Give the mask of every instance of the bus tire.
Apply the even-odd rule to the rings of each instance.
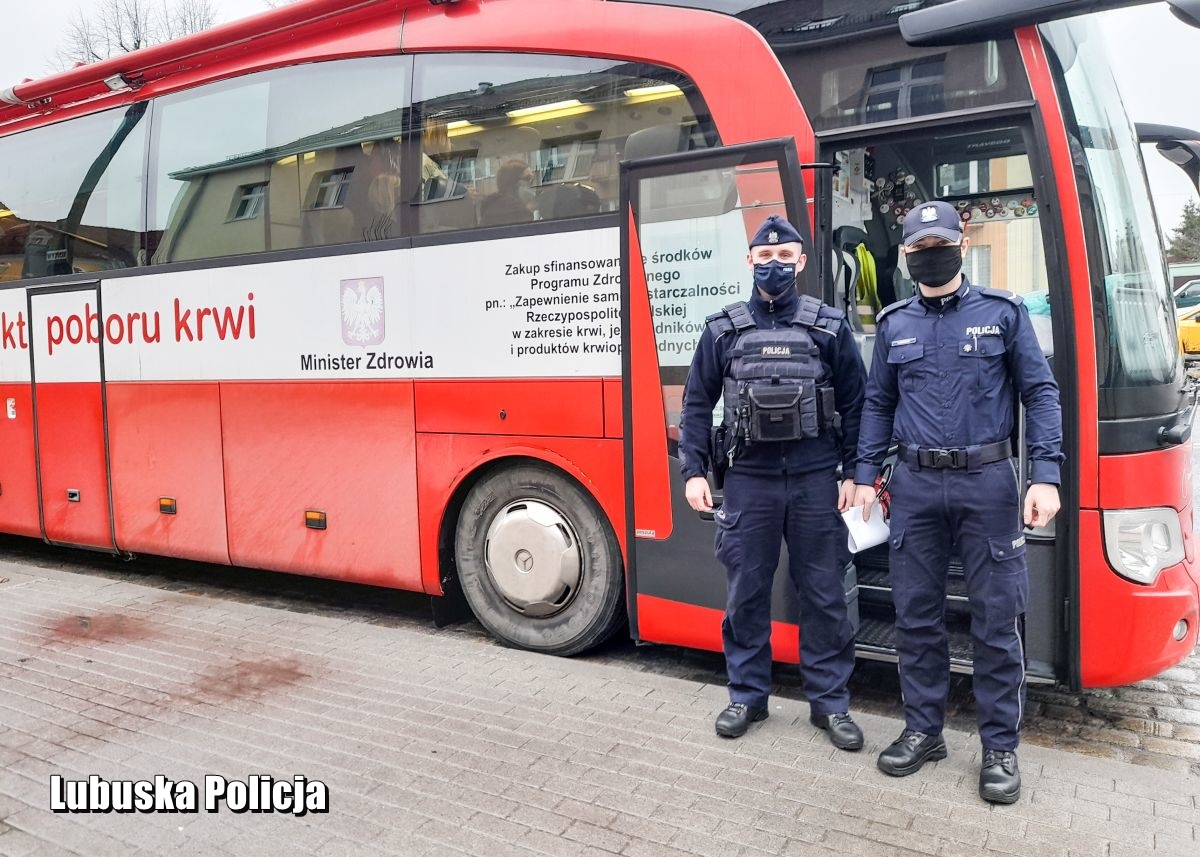
[[[455,534],[455,554],[462,591],[478,621],[503,644],[547,654],[570,656],[594,647],[612,635],[624,621],[624,577],[619,544],[599,505],[579,484],[547,466],[524,464],[495,470],[471,488],[460,511]]]

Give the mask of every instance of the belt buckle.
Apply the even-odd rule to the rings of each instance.
[[[960,457],[960,453],[965,453],[965,450],[941,448],[933,448],[929,450],[933,467],[940,469],[948,468],[955,469],[959,469],[965,466],[964,455]]]

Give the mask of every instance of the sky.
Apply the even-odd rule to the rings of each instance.
[[[1200,129],[1200,99],[1194,96],[1194,57],[1200,56],[1200,29],[1190,28],[1173,17],[1163,2],[1099,14],[1097,19],[1108,44],[1112,64],[1124,96],[1126,107],[1134,121],[1160,123]],[[55,71],[54,57],[66,24],[80,11],[94,7],[94,0],[40,0],[17,3],[9,0],[4,14],[6,41],[4,52],[0,52],[0,89],[16,83],[27,77],[39,78]],[[1143,150],[1162,229],[1169,235],[1179,220],[1184,202],[1197,199],[1196,191],[1178,168],[1166,162],[1151,146]],[[266,0],[212,0],[223,22],[268,10]]]

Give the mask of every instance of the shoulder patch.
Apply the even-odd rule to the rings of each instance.
[[[751,329],[756,326],[748,306],[745,302],[736,302],[726,306],[721,310],[706,317],[705,324],[712,332],[714,339],[733,332]]]
[[[712,337],[715,341],[725,335],[735,332],[735,327],[725,311],[721,311],[707,316],[705,320],[705,327],[711,331]]]
[[[1000,289],[989,287],[983,287],[979,288],[980,294],[988,297],[1007,300],[1016,305],[1023,304],[1023,298],[1019,295],[1007,290]]]
[[[917,299],[915,295],[891,304],[884,308],[876,314],[876,324],[882,320],[886,315],[898,309],[908,305]]]
[[[739,301],[725,306],[724,311],[732,325],[738,332],[755,328],[756,324],[747,302],[743,301]]]
[[[845,312],[837,308],[822,304],[819,311],[817,319],[812,329],[836,336],[846,318]]]

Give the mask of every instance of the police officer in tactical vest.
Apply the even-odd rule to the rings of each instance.
[[[896,610],[897,646],[906,726],[899,738],[880,754],[877,765],[887,774],[903,777],[948,754],[942,736],[949,677],[949,660],[943,612],[951,547],[957,546],[965,573],[974,642],[974,686],[983,754],[978,793],[990,803],[1013,803],[1020,797],[1020,779],[1016,756],[1025,694],[1025,667],[1021,627],[1028,589],[1023,526],[1046,526],[1059,509],[1058,485],[1062,458],[1059,392],[1020,296],[970,283],[961,270],[968,244],[959,215],[951,205],[938,201],[915,207],[903,221],[903,253],[919,294],[887,307],[878,317],[877,337],[861,430],[854,505],[867,517],[876,498],[875,481],[893,438],[898,444],[899,461],[890,484],[890,575]],[[1025,405],[1029,474],[1017,473],[1010,443],[1014,428],[1014,393]],[[1019,495],[1029,480],[1022,517]]]
[[[731,702],[716,720],[716,733],[729,738],[743,736],[751,723],[767,718],[771,676],[772,583],[780,558],[781,540],[787,540],[790,578],[798,593],[802,674],[812,723],[827,732],[834,746],[853,751],[863,747],[863,733],[850,717],[847,685],[854,663],[854,631],[849,621],[838,547],[847,537],[836,512],[849,508],[854,488],[851,480],[866,379],[863,363],[844,314],[796,291],[796,278],[806,263],[801,236],[786,219],[770,216],[750,241],[749,263],[755,284],[749,301],[730,305],[707,320],[696,349],[684,392],[679,446],[688,504],[699,512],[713,509],[707,471],[724,472],[724,503],[716,513],[716,554],[727,570],[727,608],[722,627]],[[713,431],[714,406],[723,395],[723,422]],[[839,487],[836,473],[839,463],[848,477]],[[834,415],[840,415],[840,430],[834,427]]]

